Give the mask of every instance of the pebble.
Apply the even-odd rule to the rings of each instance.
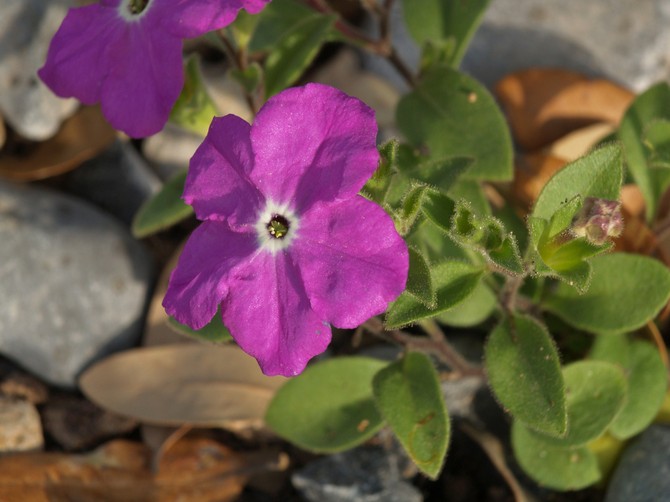
[[[307,465],[292,476],[292,483],[302,496],[311,502],[421,502],[423,498],[421,492],[409,483],[401,479],[397,461],[384,448],[373,446],[362,446],[352,450],[321,458]]]
[[[652,502],[666,500],[670,491],[670,426],[652,425],[626,447],[620,459],[609,484],[606,497],[606,502]]]
[[[74,113],[78,105],[76,100],[59,98],[48,89],[37,77],[36,72],[44,64],[50,41],[60,25],[69,7],[74,3],[70,0],[3,0],[0,5],[0,109],[7,122],[24,138],[37,141],[46,139],[54,135],[60,127],[61,122]]]
[[[130,226],[135,215],[143,203],[161,188],[162,182],[132,145],[126,141],[119,140],[101,154],[86,162],[63,177],[63,187],[66,191],[92,203],[115,216],[127,225]]]
[[[0,181],[0,301],[0,352],[51,384],[69,387],[75,386],[77,375],[90,363],[111,353],[134,345],[139,337],[152,273],[152,262],[142,246],[116,221],[85,203],[74,198],[42,189],[27,187]]]
[[[34,405],[26,401],[5,397],[0,397],[0,452],[4,453],[8,452],[29,451],[42,449],[44,443],[40,417]]]

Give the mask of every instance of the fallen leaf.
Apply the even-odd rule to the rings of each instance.
[[[606,123],[598,123],[571,132],[562,137],[550,145],[544,152],[549,155],[560,158],[568,162],[571,162],[588,153],[592,148],[597,143],[615,130],[614,125]]]
[[[89,399],[105,409],[154,425],[178,425],[189,424],[196,427],[253,428],[263,426],[263,418],[269,402],[278,388],[287,380],[282,377],[267,377],[261,373],[256,361],[236,346],[225,346],[192,344],[178,344],[136,349],[116,354],[92,366],[80,378],[80,388]]]
[[[237,500],[249,476],[260,472],[285,468],[285,462],[281,455],[271,451],[237,453],[213,440],[204,438],[184,438],[178,442],[161,458],[155,473],[151,470],[151,452],[143,444],[122,440],[111,441],[90,453],[82,455],[71,455],[59,453],[39,453],[14,455],[0,458],[0,500],[40,502],[128,502],[175,502],[184,500],[202,502],[223,502]]]
[[[542,153],[518,154],[515,161],[515,175],[512,185],[512,196],[521,210],[527,212],[537,198],[540,192],[549,179],[564,166],[567,162],[563,159]]]
[[[635,95],[628,90],[607,80],[591,79],[579,73],[560,69],[543,69],[535,68],[512,73],[504,78],[496,85],[495,92],[508,118],[514,136],[518,144],[527,151],[532,151],[548,144],[576,129],[601,122],[617,125]]]
[[[44,142],[21,145],[17,144],[12,147],[10,140],[6,143],[4,150],[0,152],[0,176],[17,181],[30,181],[44,179],[70,171],[94,156],[112,143],[116,136],[115,130],[106,122],[101,113],[99,107],[83,107],[74,115],[65,121],[56,135]]]

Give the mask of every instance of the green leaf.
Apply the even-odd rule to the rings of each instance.
[[[563,448],[547,443],[518,422],[514,422],[511,432],[511,442],[516,459],[525,472],[542,486],[558,490],[577,490],[588,487],[601,479],[601,475],[596,456],[586,447]]]
[[[206,90],[201,77],[201,73],[197,57],[190,57],[187,61],[185,71],[185,80],[183,88],[180,95],[171,111],[169,119],[171,122],[196,133],[202,136],[206,135],[212,120],[218,113],[215,105]]]
[[[481,184],[477,181],[473,180],[466,180],[461,178],[452,186],[450,188],[447,193],[453,200],[465,200],[471,204],[473,210],[480,216],[490,215],[492,214],[491,207],[488,201]]]
[[[310,10],[310,14],[302,15],[285,31],[281,35],[271,48],[265,63],[265,94],[267,98],[281,91],[295,83],[315,58],[324,42],[328,39],[337,16],[325,16]],[[280,8],[279,4],[286,3],[292,5],[296,2],[279,2],[275,0],[266,10],[273,6],[275,10]],[[260,22],[256,31],[260,33],[262,28],[265,24],[265,18]],[[274,10],[270,15],[274,15]]]
[[[372,437],[382,427],[383,422],[373,398],[372,381],[376,373],[387,364],[383,361],[362,357],[339,357],[311,365],[302,374],[291,379],[279,390],[269,405],[265,419],[267,424],[280,436],[306,450],[321,453],[330,453],[350,449]]]
[[[619,439],[627,439],[646,429],[653,420],[662,405],[667,388],[667,375],[665,367],[658,351],[653,345],[643,341],[631,341],[627,335],[598,336],[590,355],[591,359],[607,361],[616,364],[623,369],[628,381],[628,389],[627,400],[623,408],[610,425],[609,432]]]
[[[430,269],[427,260],[419,250],[409,246],[409,270],[406,288],[407,292],[411,294],[427,307],[434,307],[437,300],[430,273]]]
[[[444,41],[450,41],[452,48],[448,62],[454,67],[458,67],[472,36],[476,30],[490,1],[486,0],[423,0],[419,6],[415,1],[403,0],[403,12],[408,29],[413,38],[422,46],[427,42]]]
[[[450,424],[437,373],[428,357],[420,353],[409,352],[400,360],[391,364],[377,373],[373,381],[374,397],[383,416],[412,460],[422,472],[432,479],[436,479],[442,467],[446,455],[450,431]]]
[[[606,335],[633,331],[652,319],[670,298],[670,272],[661,262],[644,256],[620,253],[596,256],[589,261],[593,269],[591,284],[585,294],[579,294],[576,290],[560,283],[555,291],[543,300],[543,307],[555,314],[571,325],[593,333]]]
[[[506,180],[512,179],[512,146],[510,134],[504,118],[494,99],[483,86],[473,79],[446,66],[437,66],[425,73],[416,89],[402,98],[397,109],[397,120],[399,127],[409,142],[418,147],[425,145],[430,151],[430,158],[469,157],[476,162],[462,177],[469,179]]]
[[[484,282],[480,281],[475,288],[470,296],[456,306],[445,312],[437,316],[437,320],[442,323],[450,326],[461,327],[470,327],[478,325],[485,321],[494,311],[498,305],[496,296]]]
[[[491,388],[502,405],[519,421],[531,428],[556,436],[565,434],[567,427],[566,400],[564,385],[558,353],[555,344],[544,327],[530,317],[515,315],[501,322],[492,332],[485,347],[485,362]]]
[[[480,267],[476,267],[459,261],[448,261],[432,267],[431,274],[433,286],[436,291],[436,304],[434,308],[428,308],[411,294],[404,292],[389,308],[386,315],[386,324],[389,329],[395,329],[415,322],[424,319],[433,317],[455,306],[470,295],[480,280],[484,272]]]
[[[378,167],[372,177],[368,180],[363,189],[362,193],[371,200],[378,204],[383,205],[393,177],[396,171],[397,157],[399,145],[398,140],[392,140],[379,147],[380,157],[380,162]]]
[[[670,119],[670,85],[663,82],[653,86],[636,98],[625,113],[618,130],[618,135],[624,150],[626,163],[629,172],[642,192],[646,202],[647,220],[651,221],[656,212],[658,201],[662,188],[659,184],[656,174],[650,167],[650,160],[643,141],[645,129],[653,122],[659,119]]]
[[[569,164],[555,174],[547,183],[542,190],[536,202],[531,216],[549,221],[563,205],[573,200],[577,194],[584,199],[589,196],[612,200],[618,200],[623,176],[623,166],[621,148],[616,144],[611,144],[594,151]]]
[[[455,207],[449,234],[459,244],[470,247],[479,252],[498,267],[503,269],[510,274],[521,274],[524,270],[515,237],[504,228],[503,223],[491,216],[480,217],[472,211],[469,203],[462,200],[457,203]],[[430,220],[437,222],[437,217]]]
[[[454,213],[455,205],[452,199],[438,191],[431,191],[426,193],[421,206],[422,211],[428,218],[432,222],[445,232],[450,232],[452,220]]]
[[[433,186],[446,193],[457,183],[474,163],[474,159],[467,157],[450,157],[443,159],[435,160],[427,159],[429,160],[422,159],[410,168],[400,165],[402,174],[419,181]]]
[[[249,43],[248,50],[251,52],[270,51],[283,39],[290,35],[291,32],[306,19],[314,15],[315,11],[298,0],[272,0],[260,13],[253,16],[257,21],[256,29],[253,31],[253,35]]]
[[[242,9],[238,13],[233,23],[229,25],[229,29],[237,46],[241,48],[246,48],[249,44],[258,24],[260,20],[260,16],[251,14]]]
[[[183,192],[187,171],[185,170],[178,173],[166,182],[160,191],[142,205],[133,219],[132,232],[136,238],[142,238],[167,228],[193,215],[193,209],[182,201],[181,196]]]
[[[535,432],[544,442],[562,447],[582,446],[602,435],[620,411],[625,403],[627,388],[626,380],[622,370],[613,364],[602,361],[587,360],[570,364],[563,369],[568,417],[567,422],[568,427],[566,436],[560,437]]]
[[[215,343],[223,343],[232,341],[232,337],[227,328],[223,325],[220,313],[217,312],[213,319],[204,327],[199,330],[194,330],[188,326],[180,323],[170,316],[168,322],[171,327],[180,333],[203,341]]]
[[[403,199],[399,209],[395,214],[396,225],[398,232],[402,235],[406,235],[410,230],[419,216],[422,205],[422,200],[425,194],[430,188],[423,185],[416,186],[413,186]]]
[[[646,129],[644,142],[649,150],[648,154],[652,167],[670,168],[670,120],[658,120],[648,125]]]

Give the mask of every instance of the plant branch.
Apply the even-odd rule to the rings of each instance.
[[[373,334],[381,338],[388,339],[408,349],[413,349],[436,356],[442,362],[446,364],[452,369],[453,373],[461,377],[468,376],[484,376],[484,372],[480,367],[472,365],[461,356],[451,345],[446,339],[440,328],[435,323],[434,327],[424,327],[429,337],[414,336],[399,330],[385,330],[382,322],[377,318],[371,318],[365,323],[365,327]]]
[[[218,36],[221,41],[226,54],[236,68],[243,72],[248,68],[248,64],[246,50],[242,49],[238,50],[237,49],[226,35],[222,29],[217,31]],[[258,112],[260,110],[261,104],[256,96],[244,89],[243,89],[247,103],[254,117]]]

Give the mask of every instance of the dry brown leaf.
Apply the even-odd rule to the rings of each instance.
[[[94,156],[112,143],[116,136],[115,130],[106,122],[101,113],[99,107],[83,107],[74,115],[64,122],[58,133],[47,141],[37,143],[28,147],[26,152],[0,152],[0,176],[17,181],[30,181],[48,178],[72,170]]]
[[[198,438],[184,438],[175,444],[160,460],[156,474],[151,471],[151,453],[144,445],[124,440],[112,441],[86,455],[71,455],[56,453],[22,454],[0,458],[0,500],[40,502],[128,502],[175,502],[183,500],[202,502],[222,502],[235,500],[239,495],[248,477],[259,472],[282,468],[282,458],[275,452],[237,453],[210,439]]]
[[[515,139],[522,148],[528,151],[535,150],[552,142],[576,129],[600,122],[617,125],[634,97],[633,93],[626,89],[609,81],[598,79],[590,79],[579,73],[560,69],[528,69],[508,75],[496,84],[495,92],[509,120]]]
[[[0,115],[0,149],[2,149],[6,140],[6,131],[4,121]]]
[[[527,212],[537,198],[540,192],[549,179],[565,165],[566,161],[562,159],[541,153],[531,153],[533,154],[518,155],[516,159],[515,172],[515,176],[512,185],[512,196],[521,210]]]
[[[287,379],[280,377],[267,377],[262,374],[255,360],[235,346],[190,345],[178,344],[136,349],[116,354],[92,366],[80,378],[80,387],[89,399],[105,409],[154,425],[177,425],[188,424],[198,427],[222,427],[226,428],[261,427],[267,406],[276,391]]]
[[[594,145],[615,130],[615,125],[604,123],[597,123],[571,132],[551,144],[544,152],[548,155],[563,159],[569,163],[588,153]]]

